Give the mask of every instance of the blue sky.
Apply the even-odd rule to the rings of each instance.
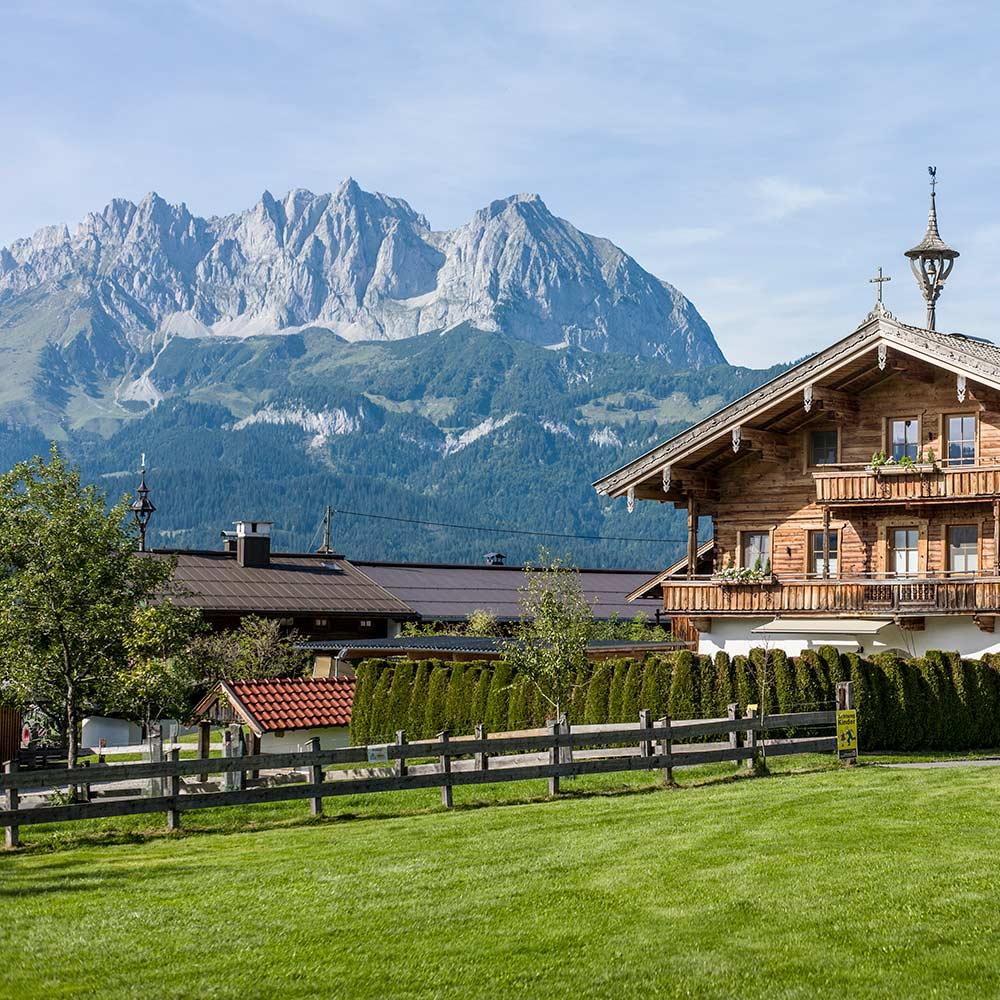
[[[1000,338],[1000,208],[996,196],[1000,150],[1000,62],[995,56],[1000,19],[989,4],[907,2],[896,4],[598,3],[286,2],[0,2],[0,136],[0,246],[51,222],[75,222],[117,195],[137,200],[150,189],[205,216],[249,207],[265,188],[277,194],[295,186],[328,191],[344,177],[406,199],[438,228],[454,227],[492,199],[520,191],[538,192],[554,212],[587,231],[608,237],[690,297],[712,326],[728,359],[755,367],[799,357],[851,331],[875,298],[867,280],[881,264],[891,276],[886,304],[903,319],[919,322],[924,310],[901,253],[923,235],[927,203],[927,164],[938,165],[941,235],[963,253],[939,305],[939,327]]]

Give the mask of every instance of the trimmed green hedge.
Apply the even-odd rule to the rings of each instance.
[[[872,750],[955,750],[1000,746],[1000,655],[986,655],[980,660],[964,660],[955,653],[929,652],[924,657],[905,660],[887,652],[867,658],[827,646],[789,658],[782,651],[754,649],[748,657],[718,653],[714,658],[681,651],[643,660],[604,661],[579,674],[568,710],[571,722],[593,724],[637,720],[639,709],[648,708],[656,719],[668,714],[677,719],[725,716],[728,704],[736,702],[742,715],[749,703],[761,704],[766,712],[807,711],[833,707],[836,681],[852,679],[862,748]],[[540,726],[550,711],[534,685],[517,676],[505,661],[451,664],[439,661],[368,660],[359,665],[351,729],[352,742],[359,744],[391,741],[400,729],[412,740],[432,737],[444,729],[455,735],[471,733],[480,720],[491,733]]]

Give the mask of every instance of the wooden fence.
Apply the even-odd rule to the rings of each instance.
[[[321,814],[323,797],[440,787],[443,805],[451,807],[454,786],[547,778],[551,795],[559,792],[560,779],[590,774],[663,769],[665,781],[671,782],[673,768],[720,762],[749,763],[763,751],[769,756],[836,751],[836,735],[764,738],[764,732],[834,727],[834,710],[738,718],[734,703],[727,718],[677,721],[666,718],[652,722],[649,711],[640,712],[639,723],[573,727],[555,722],[545,729],[491,736],[479,725],[474,736],[453,738],[443,732],[435,739],[409,743],[401,731],[394,743],[324,750],[312,739],[310,751],[182,760],[175,748],[163,762],[114,764],[20,772],[15,761],[6,764],[0,782],[5,808],[0,808],[0,825],[5,826],[7,847],[19,845],[19,826],[149,813],[166,813],[168,830],[179,829],[182,811],[308,798],[313,815]],[[22,804],[20,798],[75,788],[78,801],[65,804]],[[302,771],[287,783],[250,786],[259,771],[286,770]],[[238,786],[232,790],[206,790],[207,774],[223,774]],[[158,779],[155,794],[141,794],[126,785]],[[118,785],[107,799],[95,801],[92,790],[99,785]],[[704,742],[712,736],[726,738],[721,742]]]

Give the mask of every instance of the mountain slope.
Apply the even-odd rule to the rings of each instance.
[[[610,241],[586,235],[551,213],[536,195],[517,195],[491,204],[458,229],[438,233],[402,199],[369,193],[349,179],[330,195],[294,190],[279,201],[266,192],[255,207],[231,216],[203,219],[150,193],[137,205],[120,198],[85,218],[73,234],[64,226],[48,227],[0,252],[0,355],[9,373],[0,386],[0,413],[49,430],[90,425],[99,430],[164,398],[157,365],[164,347],[175,339],[233,337],[294,332],[319,325],[350,341],[395,340],[452,328],[464,322],[544,346],[573,344],[590,350],[663,358],[680,367],[699,367],[724,361],[705,320],[678,290],[649,274]]]
[[[314,547],[324,505],[381,517],[337,516],[335,545],[358,558],[476,561],[489,549],[505,551],[512,560],[532,558],[541,544],[588,565],[657,567],[684,549],[684,512],[641,505],[629,516],[623,502],[598,497],[589,484],[599,476],[774,374],[721,365],[678,372],[663,358],[643,361],[571,347],[556,353],[508,336],[463,326],[443,335],[380,343],[349,343],[326,330],[310,330],[282,337],[170,341],[156,365],[165,401],[107,436],[75,431],[66,443],[71,455],[112,495],[134,490],[138,457],[145,451],[150,464],[149,480],[157,508],[150,535],[156,545],[218,546],[219,532],[237,517],[273,518],[281,548]],[[656,541],[595,541],[438,528],[382,518],[505,526],[531,530]],[[45,443],[40,434],[0,426],[0,465],[39,450]]]

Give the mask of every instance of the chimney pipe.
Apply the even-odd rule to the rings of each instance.
[[[258,568],[265,568],[269,566],[270,560],[270,532],[273,521],[236,521],[235,525],[236,529],[236,554],[237,562],[241,567]]]

